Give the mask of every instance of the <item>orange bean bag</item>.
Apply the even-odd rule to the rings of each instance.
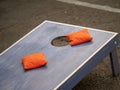
[[[91,41],[93,39],[91,35],[89,33],[87,29],[84,29],[82,30],[68,34],[67,37],[69,40],[71,46],[77,45],[85,42]]]
[[[23,66],[25,70],[27,70],[37,68],[43,66],[47,64],[47,61],[44,54],[41,52],[39,53],[31,54],[27,56],[24,56],[22,59]]]

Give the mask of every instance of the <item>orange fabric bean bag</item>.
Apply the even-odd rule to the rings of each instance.
[[[37,68],[43,66],[47,64],[47,61],[44,54],[41,52],[39,53],[31,54],[22,58],[22,61],[24,69],[27,70]]]
[[[93,39],[91,35],[89,33],[87,29],[84,29],[82,30],[68,34],[67,37],[69,39],[70,43],[71,47],[72,46],[86,42],[91,41]]]

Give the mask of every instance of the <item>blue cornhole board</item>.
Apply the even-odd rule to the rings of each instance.
[[[57,22],[49,21],[45,21],[39,25],[26,35],[11,46],[0,54],[0,90],[57,90],[55,89],[62,90],[69,90],[71,89],[80,81],[98,64],[104,59],[104,57],[110,54],[113,74],[115,76],[119,74],[118,63],[116,51],[116,47],[119,43],[118,33],[112,32],[96,29],[85,27],[67,24]],[[93,39],[91,42],[84,43],[76,46],[72,46],[68,45],[60,47],[54,46],[50,42],[57,37],[66,35],[73,32],[84,29],[84,27],[88,29],[90,34],[92,35]],[[45,54],[48,61],[48,63],[46,66],[39,68],[27,71],[24,70],[21,61],[22,57],[33,53],[41,52],[41,51]]]

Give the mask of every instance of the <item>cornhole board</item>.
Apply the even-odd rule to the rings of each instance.
[[[104,59],[104,57],[110,54],[111,59],[111,63],[113,74],[116,77],[119,73],[118,60],[116,51],[116,47],[119,43],[118,33],[101,30],[90,28],[62,23],[50,21],[45,20],[43,23],[39,25],[26,35],[11,46],[0,54],[0,90],[69,90],[71,89],[80,81],[98,64]],[[52,40],[57,37],[61,36],[65,36],[65,35],[73,32],[76,31],[84,29],[84,27],[88,29],[90,34],[93,36],[93,40],[90,42],[84,43],[76,46],[72,46],[68,45],[60,47],[54,46],[51,43]],[[24,56],[34,53],[41,52],[41,51],[45,54],[48,61],[48,63],[46,66],[39,68],[27,71],[24,70],[21,62],[21,58]]]

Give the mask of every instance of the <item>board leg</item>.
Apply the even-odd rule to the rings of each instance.
[[[110,56],[111,64],[112,72],[113,76],[118,76],[120,72],[119,67],[118,58],[117,53],[115,48],[111,53],[110,51]]]

